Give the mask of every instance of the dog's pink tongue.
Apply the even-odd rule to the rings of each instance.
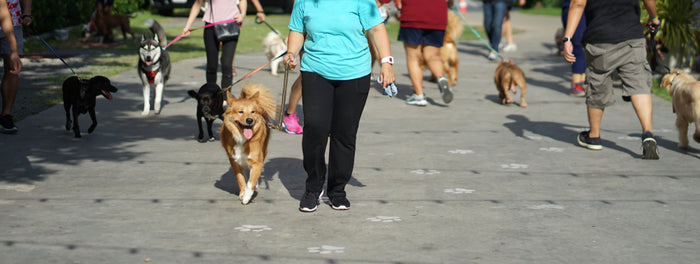
[[[251,139],[253,136],[253,130],[249,128],[246,128],[243,130],[243,134],[246,139]]]

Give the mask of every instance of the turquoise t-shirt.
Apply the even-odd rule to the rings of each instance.
[[[365,76],[371,73],[371,59],[366,36],[363,32],[383,22],[377,6],[374,0],[296,0],[293,9],[288,28],[293,31],[309,34],[304,44],[304,52],[301,63],[301,71],[314,72],[330,80],[348,80]]]

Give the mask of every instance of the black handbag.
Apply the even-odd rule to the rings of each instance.
[[[236,22],[232,22],[228,23],[218,24],[214,26],[215,31],[218,41],[223,42],[224,42],[237,39],[239,35],[240,29],[240,25]]]
[[[223,42],[237,39],[239,35],[240,31],[240,25],[236,22],[230,22],[228,23],[216,24],[214,27],[215,33],[218,41]],[[212,21],[214,20],[213,15],[213,6],[211,0],[209,2],[209,8],[212,8],[211,13]]]

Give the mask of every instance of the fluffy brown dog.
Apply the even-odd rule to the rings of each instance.
[[[227,92],[228,107],[223,116],[224,122],[221,129],[220,137],[222,145],[228,156],[232,169],[236,175],[239,188],[239,198],[244,205],[249,203],[253,196],[257,183],[262,171],[270,136],[270,129],[266,122],[271,120],[276,108],[269,89],[260,84],[248,83],[243,86],[239,100]],[[250,169],[248,182],[245,181],[244,169]]]
[[[516,93],[516,86],[520,87],[521,92],[520,101],[520,107],[528,107],[525,99],[525,95],[527,91],[527,87],[523,71],[510,60],[508,61],[503,61],[499,63],[494,76],[495,84],[499,92],[499,96],[501,99],[501,104],[514,103],[509,92]]]
[[[700,128],[698,127],[700,123],[700,83],[691,76],[681,70],[675,69],[663,77],[660,86],[665,89],[672,98],[673,109],[676,114],[676,126],[679,132],[679,148],[688,149],[688,130],[689,124],[695,122],[696,129],[692,139],[700,143]]]

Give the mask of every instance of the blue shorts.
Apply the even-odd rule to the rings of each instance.
[[[439,48],[443,46],[445,31],[443,30],[422,29],[416,28],[407,28],[401,27],[398,36],[398,40],[411,45],[427,45],[437,47]]]
[[[13,28],[14,30],[16,41],[18,53],[20,55],[22,55],[23,47],[23,33],[22,28],[21,26],[17,26]],[[0,35],[0,54],[11,54],[11,50],[6,38],[4,34],[3,33],[1,37]]]

